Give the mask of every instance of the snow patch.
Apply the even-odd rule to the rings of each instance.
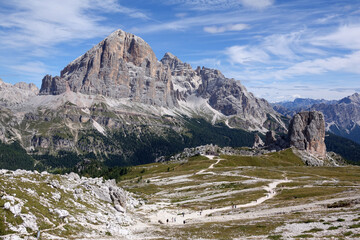
[[[92,120],[92,121],[94,128],[102,134],[106,136],[106,132],[104,128],[98,123],[94,120]]]

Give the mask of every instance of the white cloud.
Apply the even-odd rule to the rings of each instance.
[[[273,5],[274,1],[272,0],[241,0],[241,2],[244,6],[259,9],[263,9],[268,7],[272,5]]]
[[[274,4],[274,0],[172,0],[166,3],[169,4],[182,4],[189,8],[193,10],[202,11],[214,11],[230,9],[237,8],[241,6],[243,6],[249,8],[260,9],[258,10],[264,9]]]
[[[268,54],[264,51],[259,48],[254,47],[240,46],[234,46],[230,47],[225,50],[225,54],[230,58],[231,63],[244,64],[246,64],[252,62],[263,62],[263,63],[269,60],[270,58]]]
[[[23,64],[19,65],[17,65],[9,66],[9,68],[13,69],[22,73],[26,75],[43,75],[47,73],[48,71],[48,69],[46,65],[42,62],[38,61],[33,61],[35,62],[27,62]]]
[[[221,33],[231,31],[241,31],[249,27],[247,26],[249,25],[239,23],[237,24],[230,24],[222,26],[208,26],[203,28],[204,31],[206,32],[215,34],[216,33]]]
[[[265,38],[263,43],[262,44],[261,48],[265,49],[272,54],[284,58],[288,59],[292,59],[296,58],[296,54],[293,49],[293,47],[298,48],[299,43],[301,35],[301,32],[293,32],[295,33],[285,34],[277,34],[271,35]]]
[[[340,27],[337,31],[328,35],[319,37],[315,37],[312,41],[313,41],[313,44],[321,46],[330,47],[341,47],[347,49],[360,49],[360,25],[345,25]]]
[[[286,68],[280,70],[272,71],[268,71],[259,73],[254,71],[248,73],[247,77],[250,79],[274,79],[283,80],[298,76],[311,75],[317,75],[324,74],[330,72],[338,72],[340,71],[350,73],[360,74],[360,68],[358,67],[360,64],[360,50],[351,54],[340,57],[331,57],[322,59],[308,60],[300,62],[293,64]]]
[[[134,9],[124,7],[118,4],[116,0],[53,0],[49,1],[37,0],[13,0],[6,3],[7,8],[0,13],[0,26],[3,30],[0,33],[0,40],[4,46],[11,47],[49,47],[59,43],[79,39],[88,39],[105,35],[111,32],[113,28],[103,25],[102,22],[105,18],[100,14],[109,13],[121,13],[136,18],[147,18],[146,15]]]

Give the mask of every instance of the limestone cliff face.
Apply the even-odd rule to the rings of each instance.
[[[44,77],[40,93],[55,95],[68,91],[78,92],[91,95],[99,94],[105,96],[115,98],[128,98],[134,101],[152,105],[172,107],[177,104],[174,94],[171,79],[171,74],[156,58],[155,54],[147,43],[139,37],[121,30],[117,30],[101,42],[86,53],[72,62],[61,71],[60,77],[52,77],[48,75]]]
[[[321,112],[314,111],[310,112],[303,112],[296,114],[293,118],[290,123],[289,130],[289,135],[290,145],[300,150],[304,150],[308,152],[317,156],[325,158],[326,156],[326,148],[324,140],[325,138],[325,123],[323,114]]]
[[[269,129],[271,124],[269,118],[276,126],[273,128],[283,132],[286,127],[281,125],[280,115],[275,112],[267,101],[263,99],[257,98],[244,87],[240,82],[233,79],[226,78],[219,70],[202,67],[197,67],[194,71],[190,65],[181,61],[171,53],[166,53],[161,62],[171,71],[172,79],[178,100],[186,100],[189,95],[196,95],[206,100],[211,107],[230,119],[228,122],[230,126],[248,129],[258,129],[265,128]]]

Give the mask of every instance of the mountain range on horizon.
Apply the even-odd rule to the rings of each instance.
[[[280,135],[287,134],[289,120],[285,113],[271,106],[265,99],[257,98],[251,93],[238,80],[226,78],[219,70],[202,67],[193,68],[170,53],[166,53],[162,59],[158,60],[150,46],[142,38],[118,29],[65,67],[57,77],[47,75],[43,78],[40,91],[34,84],[19,83],[14,85],[0,82],[0,140],[4,143],[18,142],[36,161],[39,168],[45,168],[51,164],[59,168],[73,166],[85,159],[99,159],[108,166],[131,165],[153,162],[156,158],[173,154],[181,151],[186,147],[193,147],[210,143],[222,146],[240,147],[253,145],[256,133],[264,138],[269,129]],[[322,111],[326,118],[327,129],[338,135],[348,137],[342,130],[352,126],[357,130],[358,123],[353,112],[359,109],[358,95],[338,102],[321,102],[303,101],[299,106],[312,103],[311,109]],[[335,109],[342,112],[341,117],[328,106],[342,105]],[[354,130],[353,135],[358,135]]]

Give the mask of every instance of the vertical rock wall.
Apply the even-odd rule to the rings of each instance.
[[[325,139],[325,123],[323,114],[321,112],[313,111],[311,112],[300,112],[294,116],[290,123],[289,130],[289,135],[290,145],[300,150],[304,150],[319,157],[326,157],[326,146],[324,141]]]

